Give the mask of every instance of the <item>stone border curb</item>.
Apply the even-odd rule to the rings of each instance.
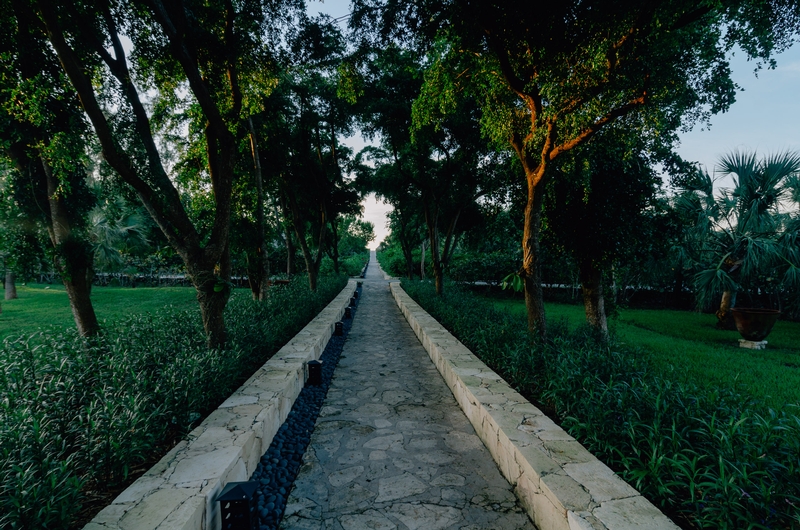
[[[539,410],[513,389],[408,296],[396,281],[389,285],[396,302],[448,385],[457,401],[517,495],[530,517],[540,530],[678,530],[677,526],[653,505]]]
[[[319,358],[332,334],[335,322],[341,320],[357,282],[351,279],[340,294],[309,323],[182,441],[87,524],[83,530],[217,530],[221,528],[218,506],[214,500],[229,481],[247,481],[291,409],[305,382],[305,363]]]

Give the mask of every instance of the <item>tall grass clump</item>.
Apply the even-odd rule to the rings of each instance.
[[[432,284],[406,281],[402,285],[412,298],[527,398],[539,404],[588,449],[685,528],[740,528],[777,529],[800,528],[800,418],[796,409],[774,411],[734,388],[709,389],[670,381],[669,373],[657,373],[648,366],[641,353],[613,341],[603,343],[587,329],[570,332],[564,323],[551,324],[547,344],[532,343],[523,318],[495,310],[491,304],[449,284],[443,297],[436,297]]]
[[[168,308],[149,314],[137,315],[105,325],[103,335],[87,341],[73,332],[39,333],[6,339],[0,348],[0,529],[67,529],[80,509],[86,493],[124,484],[134,470],[154,461],[220,403],[258,367],[266,361],[339,293],[348,279],[342,276],[321,278],[316,294],[309,291],[303,279],[272,289],[267,302],[252,302],[248,292],[235,292],[225,313],[230,345],[224,350],[207,349],[199,311]]]

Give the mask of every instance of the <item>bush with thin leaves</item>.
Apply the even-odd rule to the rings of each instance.
[[[272,289],[266,302],[253,302],[248,293],[235,293],[225,312],[231,342],[225,351],[207,349],[199,312],[168,308],[153,314],[138,315],[107,325],[102,336],[87,341],[73,333],[38,333],[4,341],[0,350],[0,529],[68,528],[87,490],[127,482],[131,470],[156,459],[193,427],[329,303],[345,287],[345,276],[321,278],[316,293],[310,292],[302,279]]]
[[[550,340],[545,344],[531,342],[522,318],[496,310],[487,302],[450,285],[443,296],[436,296],[432,285],[424,282],[403,282],[403,288],[435,318],[527,398],[539,404],[588,449],[685,528],[800,528],[800,418],[797,410],[776,412],[754,401],[735,388],[710,390],[670,381],[669,375],[652,372],[640,353],[613,341],[605,343],[586,328],[570,333],[562,322],[549,326]]]

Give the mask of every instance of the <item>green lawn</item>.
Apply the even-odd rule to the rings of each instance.
[[[18,300],[0,300],[2,311],[0,315],[0,341],[9,336],[32,333],[40,329],[52,326],[75,327],[68,299],[62,284],[28,284],[17,286]],[[194,288],[184,287],[142,288],[98,287],[92,288],[92,301],[99,321],[116,319],[132,314],[153,311],[169,305],[188,308],[197,307]]]
[[[636,347],[649,358],[654,368],[668,372],[673,380],[705,385],[740,386],[756,398],[762,399],[771,407],[779,409],[789,404],[800,404],[800,323],[778,321],[768,339],[767,350],[757,351],[738,347],[739,333],[715,329],[716,316],[687,311],[622,309],[618,318],[610,321],[610,326],[620,342]],[[546,304],[548,320],[566,319],[571,327],[584,323],[585,315],[582,306],[562,304]],[[524,302],[516,300],[495,300],[496,307],[524,315]]]

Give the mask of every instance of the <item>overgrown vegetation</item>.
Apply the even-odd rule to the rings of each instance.
[[[288,285],[271,289],[268,301],[254,302],[247,292],[237,291],[225,310],[231,340],[225,350],[208,349],[198,309],[187,310],[170,307],[107,324],[102,335],[87,341],[72,330],[50,335],[38,333],[5,339],[0,352],[0,528],[24,529],[43,528],[68,528],[89,492],[105,491],[126,482],[135,471],[142,471],[195,425],[307,323],[342,290],[347,279],[343,276],[321,278],[317,291],[310,293],[303,278],[298,277]]]
[[[545,344],[533,343],[525,330],[523,317],[494,309],[490,303],[451,285],[444,296],[436,296],[432,285],[424,282],[403,282],[403,288],[433,316],[526,397],[539,404],[586,447],[685,528],[796,528],[800,523],[800,416],[794,405],[779,411],[772,410],[733,387],[699,387],[688,382],[678,383],[652,369],[640,351],[613,339],[605,343],[585,327],[573,331],[562,321],[550,327],[550,338]]]

